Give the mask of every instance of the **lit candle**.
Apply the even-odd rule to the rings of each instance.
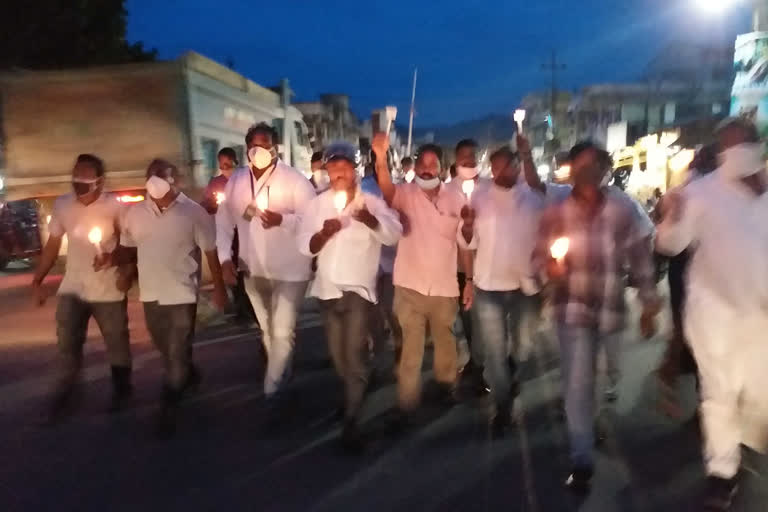
[[[88,238],[89,242],[93,244],[96,248],[98,253],[101,254],[102,230],[98,227],[93,227],[88,234]]]
[[[569,239],[566,237],[562,237],[555,240],[550,249],[551,255],[558,263],[562,263],[569,250]]]
[[[475,187],[475,183],[474,180],[470,179],[471,180],[465,180],[462,184],[462,189],[467,198],[468,202],[470,199]]]
[[[222,192],[216,192],[215,196],[216,200],[216,204],[218,205],[222,204],[225,200],[225,194]]]
[[[256,201],[256,205],[259,210],[263,212],[267,210],[268,208],[269,202],[267,193],[263,192],[257,196]]]
[[[344,210],[347,204],[347,195],[346,191],[342,190],[335,192],[334,199],[334,205],[340,215],[343,210]]]
[[[415,176],[415,171],[413,170],[408,170],[405,175],[405,179],[407,183],[411,183],[414,180]]]

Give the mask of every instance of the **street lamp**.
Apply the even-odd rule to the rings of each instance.
[[[733,5],[739,2],[739,0],[694,0],[700,9],[708,11],[714,13],[718,13],[723,11]]]

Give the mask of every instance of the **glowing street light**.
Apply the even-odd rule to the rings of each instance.
[[[695,2],[700,9],[712,13],[719,13],[740,2],[737,0],[695,0]]]

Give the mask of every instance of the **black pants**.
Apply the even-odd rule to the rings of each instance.
[[[475,349],[473,349],[472,332],[472,317],[471,312],[466,310],[463,306],[464,290],[466,283],[466,274],[461,272],[456,275],[457,276],[459,288],[459,317],[461,321],[465,337],[469,346],[473,361],[477,365],[482,366],[483,362],[482,360],[474,360]]]
[[[687,250],[669,260],[668,277],[674,334],[669,345],[662,368],[662,376],[669,381],[681,373],[695,373],[697,369],[695,361],[686,340],[683,322],[683,313],[686,295],[686,273],[691,257],[690,251]]]

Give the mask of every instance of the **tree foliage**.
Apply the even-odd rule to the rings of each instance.
[[[14,0],[4,3],[0,18],[0,69],[58,69],[155,60],[157,51],[153,49],[147,51],[141,42],[133,43],[126,42],[126,27],[127,13],[124,0]]]

